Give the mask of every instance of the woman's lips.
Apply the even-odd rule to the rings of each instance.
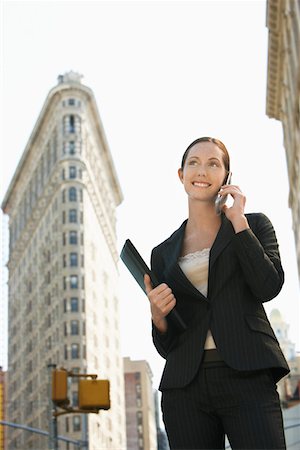
[[[198,181],[191,183],[195,186],[203,188],[206,188],[210,186],[210,183],[202,182],[196,182]]]

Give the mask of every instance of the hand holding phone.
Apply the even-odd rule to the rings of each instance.
[[[215,209],[217,214],[220,215],[222,211],[222,209],[226,202],[228,197],[228,195],[222,195],[218,194],[216,199],[215,202]],[[232,173],[230,172],[229,172],[225,182],[224,184],[228,186],[231,182]]]

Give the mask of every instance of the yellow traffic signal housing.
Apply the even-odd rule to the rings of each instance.
[[[109,391],[110,389],[109,380],[85,379],[79,381],[79,393],[78,397],[79,401],[79,409],[87,409],[94,410],[101,409],[108,410],[110,407],[110,395]]]
[[[66,370],[62,369],[55,369],[52,373],[52,401],[57,405],[62,405],[67,404],[69,403],[67,389],[67,381],[68,373]]]

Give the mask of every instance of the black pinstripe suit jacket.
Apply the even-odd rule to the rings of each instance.
[[[209,261],[208,294],[205,298],[186,277],[178,264],[187,220],[166,240],[152,250],[151,267],[160,282],[165,282],[170,286],[176,298],[176,308],[187,325],[187,330],[181,333],[169,319],[167,333],[161,335],[153,325],[153,341],[159,353],[166,361],[160,385],[161,390],[187,386],[193,379],[199,369],[208,328],[211,329],[218,350],[225,362],[231,367],[238,370],[252,370],[271,368],[276,382],[290,371],[264,310],[263,303],[272,299],[279,293],[284,281],[284,274],[281,264],[275,232],[269,219],[261,213],[246,214],[251,229],[236,234],[230,221],[222,213],[222,224],[211,249]]]

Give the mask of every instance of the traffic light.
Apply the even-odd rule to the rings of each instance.
[[[52,400],[57,406],[68,404],[69,402],[67,390],[68,383],[67,382],[68,372],[64,369],[55,369],[52,373]]]
[[[79,381],[79,409],[99,410],[100,409],[108,410],[110,407],[110,397],[109,388],[110,390],[109,380],[85,379]]]

